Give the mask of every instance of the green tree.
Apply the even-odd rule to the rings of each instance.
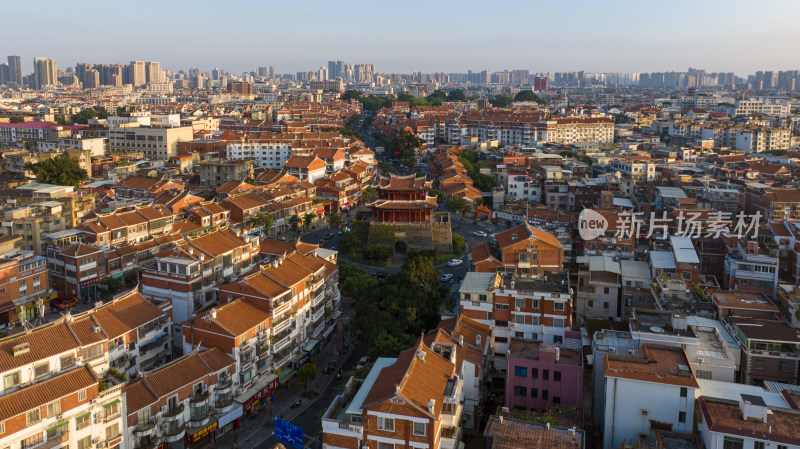
[[[391,139],[389,146],[390,154],[394,156],[398,156],[406,162],[409,160],[413,161],[416,154],[417,150],[423,146],[425,142],[414,134],[403,129],[400,134]],[[414,162],[411,162],[410,166],[414,166]]]
[[[503,94],[498,94],[493,97],[489,100],[493,107],[508,107],[513,103],[514,99],[508,94],[502,93]]]
[[[367,187],[362,191],[361,196],[362,202],[365,204],[369,203],[370,201],[378,195],[378,193],[375,189],[371,187]]]
[[[388,177],[391,173],[391,165],[385,162],[381,161],[380,161],[378,165],[380,176]],[[363,192],[362,194],[362,199],[363,197]]]
[[[265,235],[269,235],[271,231],[274,224],[274,220],[270,214],[259,212],[254,215],[248,222],[249,226],[252,228],[262,228]]]
[[[466,97],[463,90],[459,89],[457,89],[450,91],[447,95],[447,100],[450,101],[466,101]]]
[[[466,249],[466,244],[465,240],[461,235],[453,233],[452,236],[453,254],[460,254]]]
[[[334,227],[340,225],[343,221],[342,216],[338,214],[333,213],[328,216],[328,219],[329,225]]]
[[[362,244],[361,240],[356,233],[352,231],[348,231],[343,233],[342,237],[339,242],[339,251],[346,254],[353,254],[360,250]]]
[[[310,227],[313,222],[315,215],[313,212],[307,212],[304,216],[303,220],[303,224],[304,228],[306,228]]]
[[[384,329],[375,337],[370,347],[369,353],[375,358],[382,357],[396,357],[401,352],[409,347],[413,342],[409,344],[405,335],[396,336],[390,334]]]
[[[432,189],[429,191],[431,195],[435,195],[437,199],[437,202],[441,203],[442,202],[447,199],[446,198],[446,194],[440,190],[436,189]]]
[[[124,288],[124,285],[121,278],[108,277],[98,282],[106,291],[110,296],[118,292]]]
[[[25,169],[32,172],[36,177],[39,182],[64,186],[70,186],[79,187],[80,183],[88,179],[88,173],[80,167],[77,160],[64,156],[60,156],[55,158],[33,163],[29,162],[25,164]]]
[[[116,108],[116,114],[117,116],[121,116],[127,112],[127,108],[124,106],[120,106]]]
[[[447,207],[454,212],[458,212],[462,214],[465,214],[468,207],[468,201],[464,198],[449,198],[446,203]]]
[[[526,101],[531,102],[535,102],[541,105],[545,105],[546,101],[531,90],[524,90],[517,93],[514,98],[514,101],[519,101],[521,102]]]
[[[365,255],[367,259],[371,260],[378,261],[386,260],[390,255],[390,250],[388,246],[378,244],[368,245],[367,250]]]
[[[397,95],[397,101],[402,102],[410,102],[415,98],[409,94],[405,92],[404,92]]]
[[[348,89],[342,94],[341,99],[347,101],[354,99],[358,100],[363,94],[359,91],[351,89]]]
[[[301,220],[299,216],[295,215],[294,215],[288,219],[291,230],[295,232],[296,233],[298,232],[300,228]]]
[[[10,123],[22,123],[24,122],[24,118],[23,117],[15,116],[11,116],[9,120]]]
[[[104,119],[108,117],[109,115],[105,108],[97,106],[99,107],[89,108],[85,109],[76,114],[72,115],[71,120],[73,123],[80,124],[84,124],[88,123],[88,120],[93,118]]]
[[[307,389],[311,381],[317,377],[318,373],[317,367],[314,363],[310,362],[300,367],[298,374],[303,382],[304,388]]]

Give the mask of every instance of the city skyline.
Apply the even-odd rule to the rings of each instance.
[[[6,25],[0,35],[8,43],[6,54],[22,55],[23,72],[31,73],[35,56],[56,60],[59,67],[75,66],[79,62],[104,63],[126,63],[132,60],[160,61],[163,68],[178,71],[196,67],[205,72],[217,67],[236,73],[247,72],[258,66],[271,65],[280,73],[315,70],[331,59],[373,64],[380,73],[436,72],[459,73],[474,70],[528,69],[534,72],[583,71],[590,72],[637,72],[680,71],[699,66],[710,72],[733,72],[742,77],[760,70],[793,70],[798,63],[777,44],[797,40],[800,34],[790,23],[800,10],[800,3],[778,0],[760,3],[758,10],[744,2],[675,2],[667,11],[645,3],[618,1],[614,8],[581,1],[568,6],[511,2],[498,6],[498,15],[479,13],[489,6],[472,2],[426,5],[413,1],[403,8],[388,9],[357,1],[334,5],[319,3],[303,10],[296,20],[282,20],[298,13],[291,4],[268,4],[240,2],[240,7],[213,11],[211,2],[199,2],[192,8],[171,4],[158,4],[160,14],[153,14],[154,2],[143,2],[140,8],[130,9],[115,4],[89,3],[79,10],[54,2],[46,2],[36,20],[51,24],[47,33],[32,34],[27,31],[35,25],[19,4],[6,5],[8,15],[20,18]],[[530,17],[529,25],[503,22],[502,16]],[[93,26],[75,27],[81,20]],[[130,31],[115,40],[121,29]],[[25,34],[25,40],[13,38]],[[68,37],[54,40],[55,35]]]

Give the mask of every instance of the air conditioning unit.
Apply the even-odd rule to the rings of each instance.
[[[632,356],[635,355],[635,350],[631,349],[628,350],[628,355]]]
[[[698,357],[698,359],[697,359],[699,364],[703,364],[704,362],[704,358],[700,357]]]
[[[99,437],[95,437],[92,441],[92,444],[98,444],[100,442],[100,438]]]
[[[608,349],[610,353],[614,353],[616,352],[616,348],[614,347],[609,347]]]

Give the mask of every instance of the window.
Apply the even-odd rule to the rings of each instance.
[[[49,374],[49,362],[47,362],[34,367],[34,377],[37,379],[46,375]]]
[[[392,443],[379,442],[378,445],[378,449],[394,449],[394,444]]]
[[[763,359],[754,359],[753,364],[753,369],[758,370],[762,370],[764,369],[765,363]]]
[[[723,449],[743,449],[743,439],[733,437],[725,436],[723,442]]]
[[[106,440],[109,440],[119,435],[119,423],[114,423],[106,428]]]
[[[557,405],[560,404],[560,397],[556,396],[554,396],[552,400],[552,403]]]
[[[527,388],[523,386],[515,386],[514,389],[514,395],[517,396],[521,396],[523,397],[527,396]]]
[[[531,388],[531,398],[537,398],[538,396],[538,389],[536,388]]]
[[[515,301],[515,306],[519,308],[525,308],[526,306],[526,300],[523,298],[517,298]]]
[[[554,310],[557,311],[564,311],[565,308],[564,303],[554,303]]]
[[[378,417],[378,429],[380,430],[393,432],[394,430],[394,420],[390,418],[386,418]]]
[[[0,423],[0,434],[4,434],[5,432],[5,423],[1,422]]]
[[[789,371],[789,365],[787,361],[781,360],[778,364],[778,370],[781,371]]]
[[[559,371],[554,371],[553,374],[554,379],[552,379],[556,382],[561,382],[561,372]]]
[[[20,372],[19,371],[9,374],[4,377],[4,389],[10,389],[15,387],[20,384]]]
[[[697,378],[711,380],[712,378],[712,373],[711,371],[703,370],[696,370],[696,376]]]
[[[761,441],[754,441],[754,444],[753,449],[765,449],[765,442]]]
[[[531,371],[531,375],[533,379],[538,379],[538,368],[532,368]]]
[[[688,393],[688,391],[687,387],[681,387],[680,390],[680,397],[682,398],[686,398]]]
[[[85,428],[89,426],[91,423],[91,413],[87,413],[85,414],[80,416],[76,418],[76,430],[80,430]]]
[[[553,327],[557,327],[561,328],[565,327],[565,320],[560,318],[554,318],[553,321]]]
[[[515,337],[518,338],[524,338],[524,332],[516,331],[515,332]]]
[[[523,315],[515,315],[515,323],[518,324],[525,324],[525,316]]]
[[[605,287],[604,290],[604,294],[609,294],[610,292],[610,291],[609,287]]]
[[[53,417],[61,413],[61,407],[60,400],[57,400],[48,404],[47,405],[47,414],[48,418]]]
[[[39,422],[40,420],[40,411],[37,407],[37,409],[32,410],[27,413],[27,426],[30,426],[35,424]]]
[[[686,412],[681,411],[680,413],[679,411],[679,416],[678,421],[681,423],[685,423],[686,419]]]
[[[75,356],[71,354],[70,355],[64,356],[60,358],[60,364],[61,370],[64,370],[71,367],[75,365],[76,361]]]
[[[521,377],[527,377],[527,367],[517,366],[515,366],[515,375]]]
[[[549,380],[549,370],[545,369],[544,369],[542,373],[542,379],[546,381]]]
[[[413,425],[413,435],[416,436],[425,436],[426,434],[426,423],[414,422]]]
[[[544,389],[542,391],[542,397],[540,397],[544,400],[548,400],[549,396],[549,394],[548,390]]]
[[[532,302],[532,308],[534,309],[538,309],[539,307],[539,300],[537,299],[533,299]]]

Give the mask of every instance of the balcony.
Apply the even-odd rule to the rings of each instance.
[[[234,403],[233,395],[229,395],[225,396],[218,396],[216,401],[214,405],[214,413],[218,414],[222,414],[226,413],[231,410]]]
[[[169,425],[165,425],[163,429],[163,438],[165,442],[176,442],[181,440],[185,437],[186,424],[182,422],[178,423],[176,423]]]
[[[141,423],[134,427],[133,432],[134,438],[138,439],[152,436],[156,434],[156,420],[152,418],[148,422]]]
[[[164,421],[175,421],[182,417],[184,409],[184,405],[182,402],[180,405],[164,412],[163,417]]]
[[[231,390],[233,382],[231,377],[228,377],[219,381],[218,381],[214,387],[215,394],[220,395],[220,394],[229,393]]]

